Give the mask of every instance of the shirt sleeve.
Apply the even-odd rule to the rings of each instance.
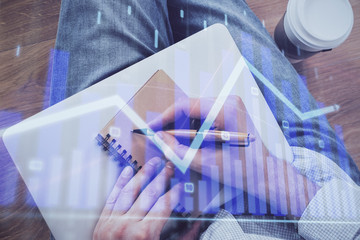
[[[216,221],[210,225],[208,229],[201,235],[200,239],[203,240],[231,239],[244,240],[281,240],[278,238],[273,237],[254,234],[244,233],[244,232],[238,223],[235,217],[230,213],[223,209],[221,209],[215,217]]]
[[[360,239],[360,187],[354,183],[350,177],[337,165],[332,161],[323,155],[307,149],[293,147],[294,157],[293,165],[304,175],[321,187],[309,204],[303,213],[298,224],[298,233],[306,239]]]
[[[299,234],[306,239],[354,239],[359,238],[360,222],[360,188],[356,185],[335,178],[323,186],[317,193],[303,213],[298,224],[299,230]]]

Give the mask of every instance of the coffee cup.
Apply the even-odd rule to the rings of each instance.
[[[274,39],[279,48],[290,61],[294,63],[302,60],[320,52],[329,51],[338,46],[345,41],[350,34],[353,26],[354,21],[353,10],[348,0],[289,0],[286,12],[275,28]]]

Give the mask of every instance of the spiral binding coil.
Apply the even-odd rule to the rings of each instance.
[[[132,156],[131,154],[127,154],[127,152],[124,148],[123,150],[122,147],[119,143],[116,147],[116,141],[114,138],[110,143],[109,140],[111,136],[108,133],[105,138],[100,134],[98,134],[96,138],[97,141],[99,146],[102,146],[103,150],[108,152],[114,159],[122,167],[126,165],[131,166],[135,172],[135,173],[139,171],[140,170],[142,166],[138,166],[138,162],[136,160],[132,161]]]

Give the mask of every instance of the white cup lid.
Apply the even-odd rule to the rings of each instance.
[[[294,36],[291,36],[298,38],[294,41],[300,41],[300,45],[304,45],[308,47],[308,50],[317,50],[330,49],[336,47],[346,40],[350,33],[351,32],[354,20],[352,8],[348,0],[290,0],[288,6],[287,11],[288,31],[291,31]]]

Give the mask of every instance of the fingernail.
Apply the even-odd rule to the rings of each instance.
[[[123,170],[122,175],[124,177],[130,177],[132,175],[133,171],[131,167],[129,166],[128,166]]]
[[[167,169],[168,168],[173,169],[175,168],[175,166],[172,162],[168,161],[166,164]]]
[[[155,157],[149,160],[149,164],[152,166],[157,167],[161,164],[161,159],[157,157]]]

